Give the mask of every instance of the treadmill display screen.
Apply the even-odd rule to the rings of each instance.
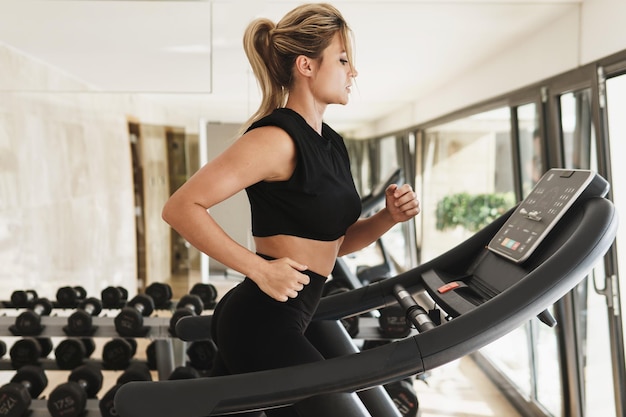
[[[595,173],[585,170],[574,170],[552,169],[542,177],[528,196],[518,207],[488,245],[490,250],[517,263],[523,262],[528,258],[562,216],[594,179]]]

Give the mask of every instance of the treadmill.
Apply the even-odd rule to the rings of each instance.
[[[612,202],[605,198],[610,186],[600,175],[588,170],[551,169],[540,180],[526,199],[468,239],[440,256],[411,270],[360,288],[323,298],[306,335],[327,359],[320,362],[246,374],[175,381],[129,382],[121,387],[115,396],[115,407],[120,417],[195,417],[226,414],[291,405],[300,406],[303,416],[398,416],[397,408],[380,393],[380,385],[427,372],[475,351],[510,332],[537,315],[550,326],[556,324],[546,309],[583,280],[613,244],[617,230],[617,214]],[[418,333],[362,352],[358,350],[338,320],[399,303]],[[208,339],[211,316],[184,317],[177,323],[177,333],[182,340]],[[415,299],[417,295],[426,292],[448,317],[440,324],[435,323]],[[356,397],[353,410],[334,406],[335,398],[346,393]]]

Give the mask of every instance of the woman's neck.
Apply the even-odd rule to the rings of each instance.
[[[306,100],[299,99],[291,94],[290,95],[285,106],[286,107],[300,114],[311,127],[321,135],[323,116],[327,105],[323,105],[317,102],[311,96]]]

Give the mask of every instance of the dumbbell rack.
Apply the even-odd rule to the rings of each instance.
[[[136,337],[151,339],[155,343],[156,365],[159,380],[167,379],[176,366],[182,364],[177,362],[174,357],[184,358],[184,346],[185,342],[172,336],[169,331],[169,317],[145,317],[143,323],[146,329],[146,333]],[[71,335],[66,333],[64,329],[67,325],[67,316],[62,315],[41,316],[41,322],[43,329],[39,334],[31,336],[36,338],[43,337],[69,338],[73,337],[80,338],[84,337],[95,338],[114,338],[121,337],[115,328],[114,315],[110,316],[103,315],[93,318],[93,333],[86,335]],[[50,417],[46,398],[33,399],[29,411],[29,417]],[[15,323],[15,315],[1,315],[0,320],[0,339],[6,337],[27,337],[20,335],[15,335],[8,329]],[[101,416],[98,399],[87,399],[86,413],[83,417]],[[59,369],[54,359],[44,358],[39,363],[45,370],[55,370]],[[10,361],[2,359],[0,363],[0,371],[13,370]],[[84,363],[96,362],[96,359],[86,359]],[[116,310],[110,310],[116,315]]]
[[[119,334],[116,332],[112,316],[101,316],[93,318],[94,333],[85,335],[72,335],[66,334],[63,328],[67,326],[67,316],[43,316],[40,321],[44,327],[43,331],[34,337],[98,337],[102,338],[111,337],[119,337]],[[146,317],[144,320],[144,325],[149,328],[147,334],[140,337],[155,339],[167,339],[171,338],[169,331],[169,318],[159,317]],[[9,329],[16,319],[12,316],[0,316],[0,337],[15,336]]]
[[[47,399],[33,399],[27,414],[28,417],[51,417],[49,412],[47,408]],[[81,417],[101,417],[101,413],[99,407],[99,399],[87,399],[85,410],[85,412]]]

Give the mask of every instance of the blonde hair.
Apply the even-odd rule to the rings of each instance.
[[[258,109],[242,127],[244,130],[256,121],[269,114],[275,109],[285,106],[292,81],[292,72],[296,58],[301,55],[314,59],[320,58],[325,48],[329,46],[335,34],[339,33],[347,53],[349,64],[353,70],[353,60],[351,31],[341,14],[335,7],[325,3],[300,5],[286,14],[277,24],[266,18],[259,18],[252,21],[244,32],[243,45],[262,93],[262,100]]]

